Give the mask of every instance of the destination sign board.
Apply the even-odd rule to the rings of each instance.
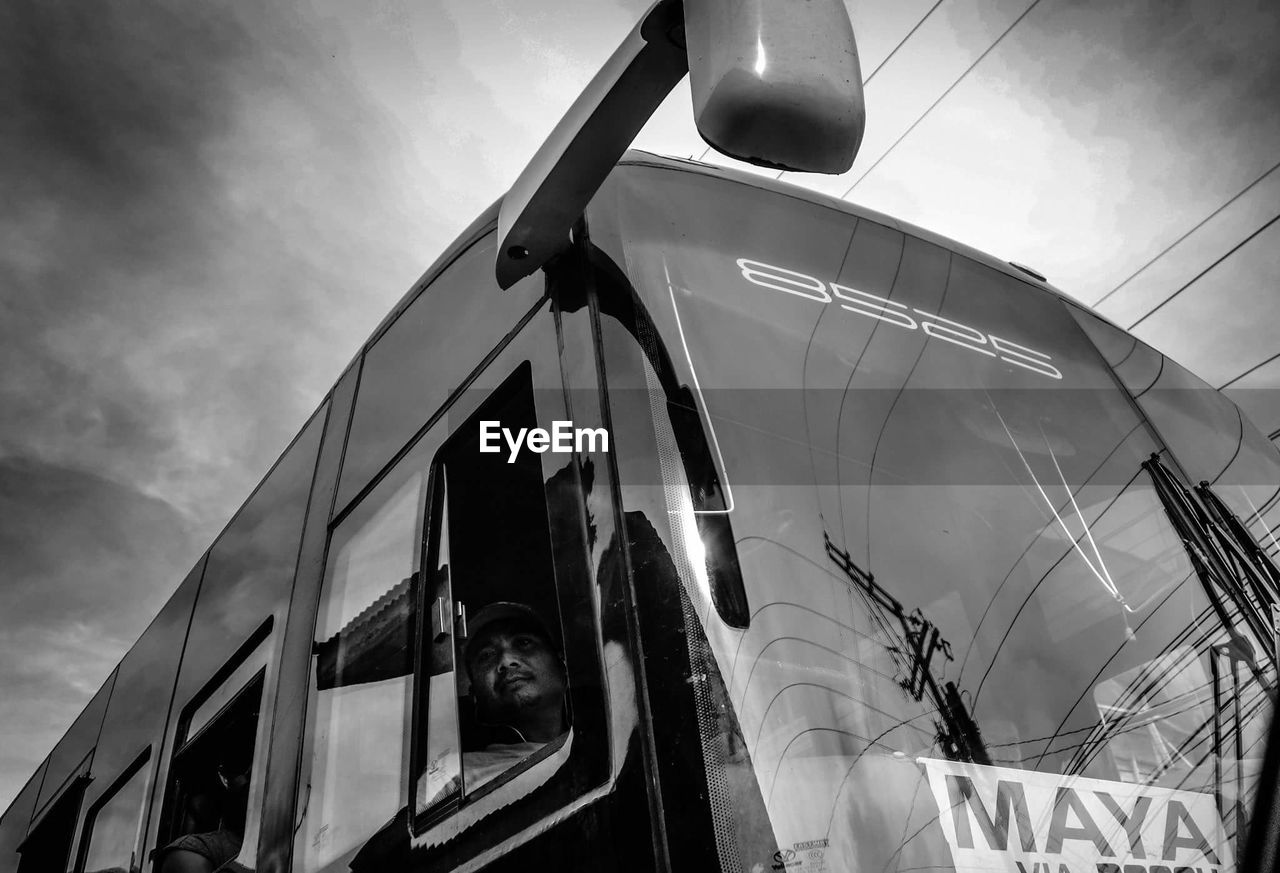
[[[1228,873],[1235,868],[1231,846],[1212,795],[1191,791],[935,759],[919,759],[927,773],[930,789],[941,813],[940,824],[952,852],[956,873],[1186,873]]]

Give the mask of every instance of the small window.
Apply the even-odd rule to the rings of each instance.
[[[207,858],[214,868],[240,856],[249,816],[259,722],[266,671],[259,666],[247,681],[237,681],[246,669],[256,666],[251,658],[187,711],[179,725],[177,747],[172,760],[155,859],[155,871],[163,873],[167,859],[176,851],[187,851]],[[208,704],[216,699],[224,702],[212,713]]]
[[[150,749],[146,749],[115,781],[89,811],[86,817],[84,846],[77,870],[92,873],[100,871],[126,871],[136,873],[142,868],[137,854],[146,803],[147,771],[146,765],[150,758]]]
[[[43,817],[19,848],[21,856],[16,873],[44,873],[66,869],[71,856],[71,846],[82,801],[89,777],[84,773],[74,778],[58,799],[52,803]]]

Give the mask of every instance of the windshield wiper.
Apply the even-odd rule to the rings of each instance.
[[[1260,611],[1270,619],[1274,647],[1277,629],[1275,621],[1277,608],[1280,603],[1280,571],[1261,546],[1253,537],[1240,519],[1212,489],[1208,482],[1202,481],[1195,489],[1206,509],[1207,525],[1217,539],[1222,550],[1248,584],[1250,593]]]
[[[1240,634],[1227,607],[1228,602],[1258,640],[1272,640],[1275,636],[1268,615],[1234,569],[1233,563],[1214,530],[1209,515],[1189,489],[1178,480],[1156,453],[1141,465],[1149,473],[1168,518],[1182,542],[1205,592],[1233,646],[1249,654],[1245,660],[1258,683],[1269,691],[1273,685],[1266,677],[1253,651],[1253,645]],[[1274,662],[1275,655],[1273,651],[1268,653]]]

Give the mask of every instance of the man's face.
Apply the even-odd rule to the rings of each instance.
[[[539,710],[559,709],[566,691],[562,665],[555,653],[540,633],[511,623],[498,622],[483,630],[480,637],[472,642],[468,651],[468,667],[472,683],[472,689],[482,716],[488,720],[518,724],[522,717]]]

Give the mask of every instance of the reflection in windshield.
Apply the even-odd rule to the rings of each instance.
[[[691,539],[685,483],[664,465],[664,492],[681,574],[735,711],[786,870],[1032,869],[1036,862],[1090,871],[1135,862],[1232,870],[1257,782],[1275,678],[1274,641],[1258,618],[1275,600],[1277,575],[1235,494],[1259,501],[1277,485],[1273,467],[1214,484],[1221,508],[1187,476],[1190,437],[1172,448],[1061,302],[993,269],[883,226],[786,197],[689,177],[667,186],[658,171],[638,169],[622,205],[629,274],[648,300],[657,335],[683,340],[690,354],[673,356],[677,384],[696,384],[735,499],[732,522],[751,623],[741,630],[721,620],[700,581],[707,560]],[[821,295],[745,280],[741,258],[825,279]],[[979,334],[1042,355],[1061,379],[977,350]],[[855,318],[825,299],[836,286],[875,298],[884,317]],[[916,320],[976,334],[903,329],[902,306]],[[722,339],[766,333],[773,342],[745,347]],[[1196,435],[1203,441],[1219,438],[1213,422]]]

